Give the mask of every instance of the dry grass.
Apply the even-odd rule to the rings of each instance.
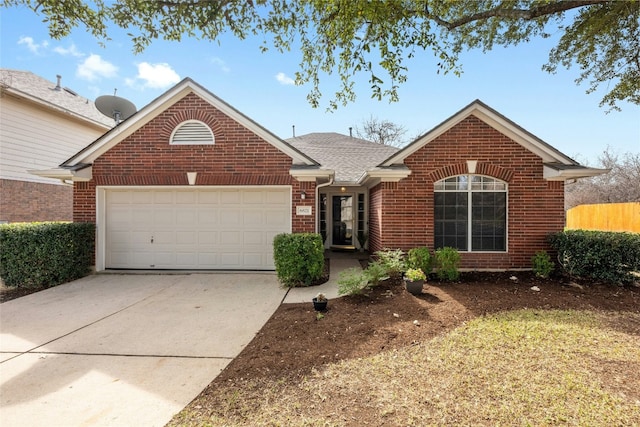
[[[243,380],[215,389],[215,407],[206,408],[190,407],[173,420],[176,425],[237,426],[241,425],[306,426],[383,425],[412,426],[442,425],[541,426],[549,425],[602,426],[640,426],[640,346],[636,327],[628,330],[623,325],[640,324],[640,313],[603,313],[588,311],[542,310],[518,310],[474,319],[448,334],[414,346],[362,359],[343,361],[309,373],[299,381],[269,378]]]

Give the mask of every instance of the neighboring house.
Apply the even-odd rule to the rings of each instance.
[[[60,78],[54,83],[26,71],[0,69],[0,222],[22,222],[60,220],[71,221],[73,216],[73,190],[70,183],[64,183],[60,179],[33,175],[28,171],[50,167],[62,162],[112,127],[114,121],[100,113],[91,101],[78,95],[69,89],[61,86]]]
[[[547,249],[546,234],[562,230],[564,223],[564,180],[599,174],[603,171],[583,167],[477,100],[401,150],[337,134],[312,134],[283,141],[190,79],[186,79],[60,165],[56,173],[74,181],[74,221],[97,222],[96,269],[273,269],[272,238],[281,232],[320,232],[326,237],[325,248],[358,248],[356,236],[363,231],[368,233],[368,249],[454,246],[462,252],[462,268],[487,269],[530,269],[532,256],[537,250]]]

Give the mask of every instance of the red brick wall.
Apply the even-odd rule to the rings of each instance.
[[[373,238],[371,244],[374,251],[384,247],[408,249],[418,246],[434,247],[433,186],[435,181],[450,176],[468,173],[466,160],[478,160],[476,173],[494,177],[508,182],[508,253],[462,253],[462,268],[475,269],[514,269],[531,267],[531,258],[538,249],[550,250],[544,239],[548,233],[562,230],[564,225],[564,183],[544,181],[542,160],[537,156],[475,117],[471,116],[466,119],[407,158],[404,162],[412,172],[409,177],[397,183],[384,183],[372,190],[371,221],[382,231],[379,239]],[[375,209],[382,209],[382,224],[375,224]]]
[[[73,216],[72,210],[73,192],[72,186],[49,184],[23,181],[0,179],[0,220],[11,222],[67,221],[71,221]]]
[[[289,175],[292,159],[194,94],[189,94],[100,157],[93,164],[93,180],[89,183],[80,183],[75,185],[74,220],[95,221],[95,186],[112,185],[188,185],[186,172],[198,172],[196,185],[291,185],[293,193],[292,214],[292,231],[297,232],[313,232],[315,228],[314,216],[295,216],[296,205],[314,205],[314,183],[300,183]],[[169,145],[172,130],[182,122],[190,119],[201,120],[213,130],[215,145]],[[302,188],[306,190],[307,199],[302,204],[300,197]]]

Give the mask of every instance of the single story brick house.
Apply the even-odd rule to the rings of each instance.
[[[545,236],[564,227],[564,181],[600,174],[603,170],[585,168],[479,101],[475,101],[401,150],[334,133],[313,134],[282,140],[192,80],[187,78],[59,166],[74,183],[74,221],[97,223],[96,269],[204,269],[273,270],[272,239],[281,232],[320,232],[325,238],[325,248],[359,248],[358,236],[367,235],[366,248],[372,252],[384,248],[398,248],[454,246],[461,251],[463,269],[531,269],[531,257],[537,250],[546,249]]]

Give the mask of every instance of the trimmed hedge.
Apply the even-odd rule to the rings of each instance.
[[[589,278],[615,284],[626,284],[639,280],[632,272],[640,273],[640,234],[634,233],[612,232],[577,230],[569,230],[550,235],[548,239],[552,247],[558,251],[558,262],[568,275],[576,277]]]
[[[6,286],[29,288],[51,287],[77,279],[89,274],[93,262],[95,231],[95,225],[90,223],[21,223],[0,225],[0,274]]]
[[[274,261],[278,278],[282,284],[288,287],[308,286],[323,275],[324,263],[324,251],[322,238],[320,234],[310,233],[284,233],[275,236],[273,241],[274,249]]]

